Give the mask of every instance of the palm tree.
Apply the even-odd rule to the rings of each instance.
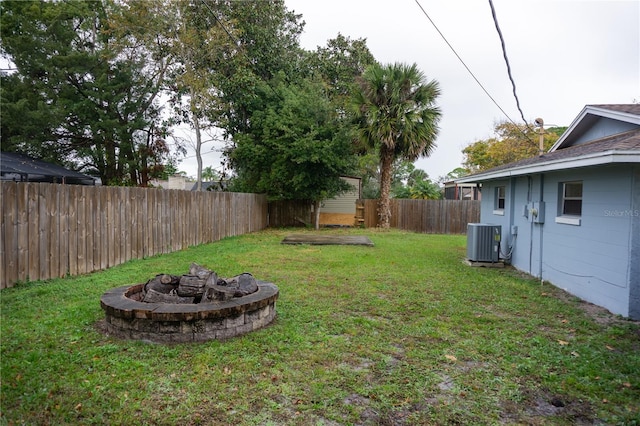
[[[416,64],[411,65],[396,63],[384,66],[377,64],[369,66],[360,78],[358,87],[354,94],[353,103],[357,119],[358,139],[369,149],[375,149],[379,153],[380,167],[380,198],[378,206],[379,227],[389,228],[390,210],[390,192],[393,161],[399,158],[414,161],[420,157],[427,157],[433,152],[441,113],[435,102],[440,93],[438,82],[434,80],[427,82],[423,73],[418,69]]]

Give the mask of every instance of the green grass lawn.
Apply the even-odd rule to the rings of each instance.
[[[1,291],[1,424],[194,424],[290,425],[535,424],[640,424],[640,324],[616,317],[510,269],[473,268],[464,264],[466,237],[360,230],[319,230],[323,233],[368,235],[375,247],[288,245],[279,244],[286,234],[312,231],[269,230],[130,263],[85,276],[24,284]],[[98,300],[107,289],[146,281],[159,273],[184,274],[193,261],[228,277],[249,271],[258,279],[273,282],[280,288],[276,319],[271,326],[234,339],[196,344],[164,345],[114,339],[99,331],[104,315]]]

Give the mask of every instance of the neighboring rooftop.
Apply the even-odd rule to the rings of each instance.
[[[73,184],[88,185],[96,185],[97,179],[88,175],[68,169],[52,163],[45,162],[23,154],[8,152],[0,152],[0,179],[24,182],[43,182]]]

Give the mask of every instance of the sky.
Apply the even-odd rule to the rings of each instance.
[[[306,25],[299,42],[304,49],[313,50],[340,34],[353,39],[364,38],[377,61],[383,64],[399,62],[410,64],[416,63],[428,80],[437,80],[442,93],[436,101],[442,113],[436,149],[429,158],[419,159],[415,164],[435,180],[460,166],[463,161],[462,149],[475,141],[492,137],[495,123],[507,120],[523,124],[516,102],[489,0],[285,0],[286,7],[301,16]],[[569,126],[587,104],[640,103],[640,0],[493,0],[497,21],[501,31],[522,114],[529,123],[540,116],[547,126]],[[219,143],[211,142],[202,147],[204,167],[220,168]],[[191,155],[177,167],[191,176],[196,176],[195,158]]]

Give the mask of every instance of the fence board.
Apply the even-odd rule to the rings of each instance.
[[[20,281],[27,281],[29,276],[29,260],[28,256],[29,234],[29,223],[28,204],[29,202],[28,191],[22,190],[17,192],[18,212],[18,245],[17,249],[18,257],[18,275],[17,279]]]
[[[203,199],[202,203],[203,211],[206,211],[205,219],[202,223],[209,240],[214,241],[221,239],[220,224],[218,224],[219,213],[219,209],[214,208],[214,206],[219,205],[220,193],[214,193],[206,199]]]
[[[56,188],[59,194],[58,199],[58,218],[60,222],[59,233],[59,241],[58,246],[59,262],[58,277],[63,277],[69,273],[69,257],[70,241],[69,224],[71,211],[75,213],[75,210],[70,208],[69,203],[69,187],[67,186],[60,185]]]
[[[46,270],[45,276],[52,277],[57,276],[57,267],[52,266],[53,255],[55,251],[55,247],[54,244],[58,234],[58,223],[52,223],[51,220],[52,216],[51,211],[55,203],[56,194],[51,190],[52,184],[46,184],[47,188],[39,194],[40,199],[39,203],[41,211],[40,224],[41,228],[41,232],[47,235],[46,244],[42,244],[41,248],[42,258],[40,259],[41,265],[41,270]]]
[[[158,228],[157,230],[158,234],[158,239],[157,252],[161,254],[161,253],[165,253],[165,247],[167,220],[167,209],[165,197],[168,191],[157,191],[157,195],[158,197],[156,206],[158,209],[158,220],[156,224]]]
[[[61,240],[60,236],[61,220],[59,216],[60,195],[59,185],[50,184],[49,186],[52,196],[47,198],[47,220],[50,231],[49,246],[49,271],[50,277],[60,277],[60,254],[59,247]]]
[[[132,223],[132,206],[130,200],[132,199],[132,195],[134,188],[125,188],[122,201],[121,201],[124,208],[123,224],[121,233],[121,237],[124,242],[123,246],[124,254],[123,252],[122,263],[126,262],[132,259],[132,236],[135,235],[135,229]]]
[[[178,250],[179,244],[178,231],[180,220],[178,220],[180,212],[179,211],[179,205],[177,201],[177,191],[169,191],[168,198],[169,196],[169,210],[172,215],[172,219],[170,225],[170,251],[174,251]]]
[[[203,192],[202,200],[200,202],[200,208],[202,213],[202,217],[200,219],[200,232],[202,236],[202,242],[207,242],[213,241],[213,235],[210,233],[213,231],[212,227],[213,223],[211,221],[211,203],[213,192]]]
[[[116,264],[116,259],[117,255],[116,250],[119,246],[115,240],[115,232],[119,224],[116,221],[117,217],[116,213],[118,210],[116,204],[117,200],[113,199],[113,192],[111,187],[105,187],[104,195],[105,199],[106,223],[106,245],[108,256],[106,263],[107,268]]]
[[[145,228],[145,240],[144,247],[145,257],[150,257],[155,254],[154,247],[154,238],[156,237],[154,233],[153,215],[155,214],[154,209],[155,196],[154,198],[155,190],[151,190],[146,193],[146,197]]]
[[[135,196],[131,201],[135,204],[136,208],[132,208],[135,226],[134,229],[135,235],[135,239],[132,243],[132,254],[133,258],[143,258],[145,255],[144,247],[145,241],[145,227],[144,229],[146,210],[146,195],[148,191],[143,188],[137,188],[134,190]]]
[[[187,197],[188,193],[185,191],[175,191],[176,194],[178,215],[177,236],[177,241],[178,247],[188,247],[187,240],[187,230],[189,226],[187,222],[188,221],[189,207],[187,202],[188,198]]]
[[[186,220],[189,231],[187,234],[187,246],[197,246],[201,240],[202,224],[202,218],[200,213],[204,210],[208,212],[212,207],[208,206],[206,201],[207,201],[202,192],[196,192],[187,203],[189,208]]]
[[[93,225],[87,235],[87,254],[88,258],[87,265],[87,272],[93,271],[101,269],[101,260],[99,254],[100,254],[102,237],[102,215],[100,201],[100,188],[90,192],[86,213],[88,221]]]
[[[29,245],[28,249],[29,253],[29,271],[28,275],[30,280],[36,280],[40,279],[39,250],[39,208],[38,204],[39,198],[39,186],[35,184],[26,184],[26,189],[28,193],[28,207],[29,217],[28,221],[29,233]]]
[[[2,193],[2,233],[4,241],[3,252],[4,264],[2,269],[5,280],[17,281],[18,277],[18,266],[19,262],[17,257],[18,247],[18,216],[17,193],[17,184],[12,181]]]
[[[110,266],[111,266],[123,263],[123,247],[124,239],[120,238],[123,231],[123,207],[122,199],[123,191],[126,191],[126,188],[117,188],[117,191],[111,191],[112,202],[114,209],[114,220],[113,218],[114,226],[113,237],[110,242],[114,247],[114,260]]]
[[[218,202],[220,194],[216,192],[216,193],[211,194],[211,197],[209,197],[208,207],[211,211],[210,210],[209,216],[211,219],[211,237],[214,241],[220,239],[220,234],[219,215]]]
[[[39,217],[38,229],[39,253],[38,261],[39,267],[39,275],[42,277],[51,278],[49,263],[50,265],[49,252],[49,242],[51,238],[51,233],[49,227],[48,218],[47,203],[48,199],[46,195],[47,193],[46,187],[51,185],[49,184],[44,184],[39,187],[38,199]]]
[[[68,271],[69,275],[77,275],[78,271],[78,249],[79,245],[78,238],[78,223],[77,219],[79,194],[81,186],[75,185],[69,185],[67,188],[67,201],[66,205],[68,209],[68,252],[68,256],[65,256],[68,267]]]
[[[95,204],[97,195],[97,191],[92,188],[84,187],[83,190],[85,204],[84,208],[84,212],[86,223],[85,231],[83,232],[85,236],[85,273],[99,269],[93,265],[97,265],[94,261],[94,248],[97,246],[96,241],[96,231],[98,224],[96,221],[95,208],[96,208]]]
[[[94,269],[97,265],[97,270],[103,270],[107,268],[109,264],[109,251],[108,208],[107,204],[108,198],[108,187],[98,188],[95,208],[97,209],[99,220],[99,226],[97,230],[98,241],[94,241],[94,247],[97,247],[94,251]]]

